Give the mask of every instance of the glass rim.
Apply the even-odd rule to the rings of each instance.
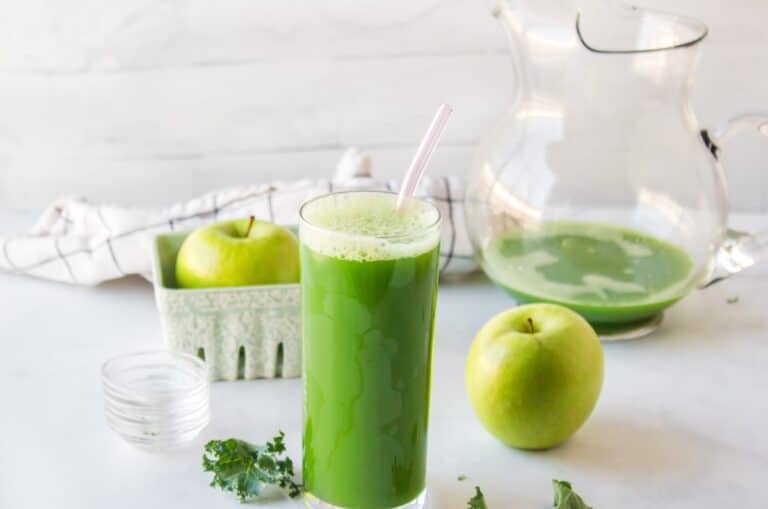
[[[153,395],[158,396],[165,396],[183,393],[188,395],[195,394],[201,389],[205,389],[208,385],[208,368],[206,363],[196,356],[185,352],[166,350],[144,350],[120,354],[112,357],[103,362],[101,369],[101,376],[103,388],[110,391],[137,396]],[[133,388],[114,378],[127,368],[135,370],[135,366],[130,366],[130,362],[145,358],[158,357],[162,356],[186,363],[190,373],[195,379],[193,383],[183,388],[149,390]],[[128,367],[124,363],[129,363]]]
[[[412,197],[411,199],[429,206],[435,213],[435,220],[422,228],[406,234],[394,235],[379,235],[351,233],[338,230],[319,225],[314,223],[305,217],[305,208],[315,202],[335,196],[347,194],[373,194],[397,196],[398,193],[388,190],[342,190],[325,193],[305,200],[301,205],[299,211],[300,226],[304,225],[327,234],[349,237],[360,238],[379,239],[392,241],[413,239],[440,228],[442,221],[442,214],[439,208],[435,204],[428,200],[417,197]]]
[[[581,20],[582,12],[577,10],[575,25],[576,34],[581,45],[590,52],[601,54],[626,55],[664,52],[677,49],[681,49],[696,46],[709,36],[709,28],[707,24],[697,19],[691,17],[669,13],[663,10],[648,8],[640,8],[641,11],[668,16],[688,23],[697,30],[694,35],[671,44],[656,47],[638,48],[615,49],[600,48],[593,46],[586,41],[581,29]]]

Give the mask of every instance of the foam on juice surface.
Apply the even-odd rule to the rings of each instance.
[[[397,195],[380,192],[350,192],[324,196],[309,202],[302,209],[303,222],[300,226],[300,241],[314,251],[326,256],[355,261],[375,261],[417,256],[435,247],[439,240],[439,228],[434,227],[439,219],[439,212],[431,205],[414,199],[402,213],[395,211]]]
[[[545,224],[540,232],[510,233],[494,240],[484,250],[486,268],[494,279],[504,286],[530,295],[554,297],[563,302],[589,304],[608,304],[653,302],[680,297],[689,285],[692,264],[689,258],[679,249],[663,241],[630,230],[598,224],[562,222]],[[612,249],[612,254],[603,253],[604,258],[594,250],[597,245]],[[574,244],[578,238],[588,239],[587,247]],[[557,277],[558,268],[570,277],[563,279]],[[552,244],[561,238],[558,245]]]

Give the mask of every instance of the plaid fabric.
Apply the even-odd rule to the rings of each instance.
[[[375,180],[370,173],[370,161],[351,149],[342,159],[333,180],[303,180],[295,182],[282,182],[218,191],[160,211],[93,204],[81,198],[64,198],[56,201],[44,212],[30,234],[0,237],[0,270],[78,285],[93,285],[132,274],[148,276],[151,271],[151,242],[155,235],[172,231],[193,229],[210,222],[253,215],[261,219],[284,225],[297,225],[299,205],[308,198],[329,192],[344,190],[397,190],[397,182]],[[459,274],[472,271],[476,268],[464,222],[463,206],[464,194],[462,182],[456,177],[426,177],[421,184],[416,196],[432,201],[440,209],[443,219],[441,250],[441,274]]]

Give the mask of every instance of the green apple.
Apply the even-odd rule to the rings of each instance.
[[[300,271],[298,240],[289,230],[274,224],[248,218],[217,223],[202,227],[191,233],[184,241],[178,253],[175,268],[177,285],[181,288],[199,288],[292,283],[298,283]]]
[[[525,449],[543,449],[553,447],[570,437],[589,417],[599,397],[603,379],[603,355],[599,340],[594,330],[580,315],[562,306],[551,304],[531,304],[510,309],[491,318],[478,332],[469,351],[465,369],[465,384],[470,401],[480,421],[491,434],[509,446]]]

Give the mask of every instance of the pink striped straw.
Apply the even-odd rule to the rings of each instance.
[[[421,179],[451,115],[454,110],[447,104],[442,104],[438,109],[425,135],[420,144],[408,169],[403,180],[397,202],[397,210],[402,211],[406,203],[412,198]]]

